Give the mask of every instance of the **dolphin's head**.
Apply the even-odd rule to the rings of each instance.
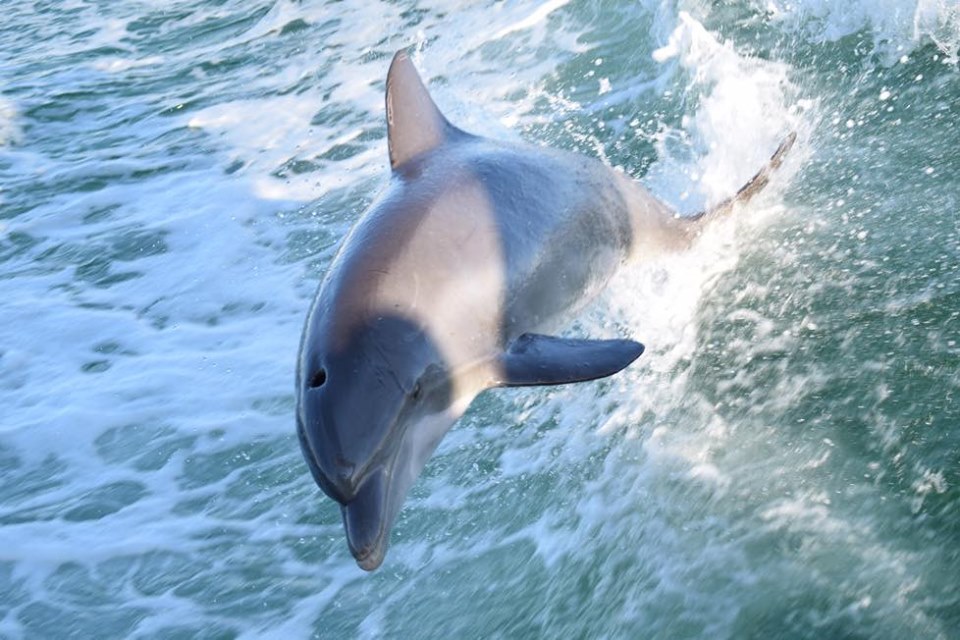
[[[368,571],[378,568],[384,557],[390,530],[409,489],[440,440],[460,415],[452,411],[452,386],[448,370],[428,333],[414,322],[397,316],[376,316],[355,324],[349,332],[332,332],[321,322],[307,328],[299,361],[297,421],[300,444],[315,481],[328,496],[340,504],[349,547],[359,566]]]

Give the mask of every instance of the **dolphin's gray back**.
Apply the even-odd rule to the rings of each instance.
[[[599,162],[568,153],[529,146],[495,142],[466,135],[404,166],[386,195],[356,227],[336,261],[351,263],[331,270],[355,280],[329,283],[317,303],[330,305],[345,325],[355,324],[358,315],[394,308],[398,313],[458,315],[459,298],[451,287],[463,288],[463,305],[485,304],[485,310],[463,308],[463,322],[477,331],[494,332],[498,348],[525,332],[545,330],[598,292],[630,251],[633,238],[628,204],[613,172]],[[480,317],[494,317],[496,325],[476,327]],[[480,291],[496,281],[496,291]],[[407,299],[395,299],[400,290]]]
[[[599,292],[628,253],[633,240],[627,204],[608,168],[593,160],[567,153],[523,146],[502,146],[489,153],[478,154],[472,161],[473,170],[488,189],[499,225],[507,276],[502,315],[501,336],[508,343],[524,332],[549,330],[568,313],[577,309]]]

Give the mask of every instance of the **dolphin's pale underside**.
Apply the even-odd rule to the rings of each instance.
[[[592,158],[536,146],[496,141],[466,133],[450,124],[436,107],[406,53],[395,55],[387,77],[386,107],[391,178],[389,187],[348,234],[324,279],[306,320],[297,369],[297,425],[301,446],[312,475],[323,491],[340,504],[349,548],[362,569],[372,570],[382,564],[391,528],[408,491],[439,442],[479,392],[492,387],[573,383],[613,375],[642,354],[643,345],[628,339],[587,340],[558,337],[554,333],[604,288],[612,275],[627,260],[690,245],[703,224],[751,197],[765,184],[794,141],[791,133],[762,170],[734,196],[710,211],[683,219],[635,182]]]

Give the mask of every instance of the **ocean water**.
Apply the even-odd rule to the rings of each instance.
[[[955,0],[509,1],[316,2],[285,0],[4,2],[0,33],[0,638],[594,638],[960,638],[960,7]],[[407,499],[383,567],[371,575],[358,569],[346,549],[338,508],[314,486],[293,432],[293,368],[304,314],[339,241],[387,180],[383,82],[393,51],[407,46],[449,119],[469,131],[575,150],[621,168],[684,213],[726,197],[759,168],[788,130],[799,131],[798,145],[764,194],[709,231],[691,251],[630,266],[570,330],[582,336],[632,335],[649,346],[639,362],[614,378],[571,387],[484,393],[447,437]]]

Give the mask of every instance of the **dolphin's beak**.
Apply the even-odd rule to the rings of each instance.
[[[366,571],[373,571],[381,565],[385,556],[393,517],[399,509],[403,496],[388,496],[388,490],[397,483],[392,481],[383,467],[376,468],[365,477],[354,491],[329,480],[319,467],[302,421],[298,415],[298,435],[305,460],[317,485],[331,498],[340,504],[348,545],[359,566]]]
[[[352,554],[361,568],[367,571],[373,571],[381,565],[386,553],[390,527],[387,521],[387,480],[385,472],[379,468],[365,479],[353,499],[341,507],[348,545]]]

